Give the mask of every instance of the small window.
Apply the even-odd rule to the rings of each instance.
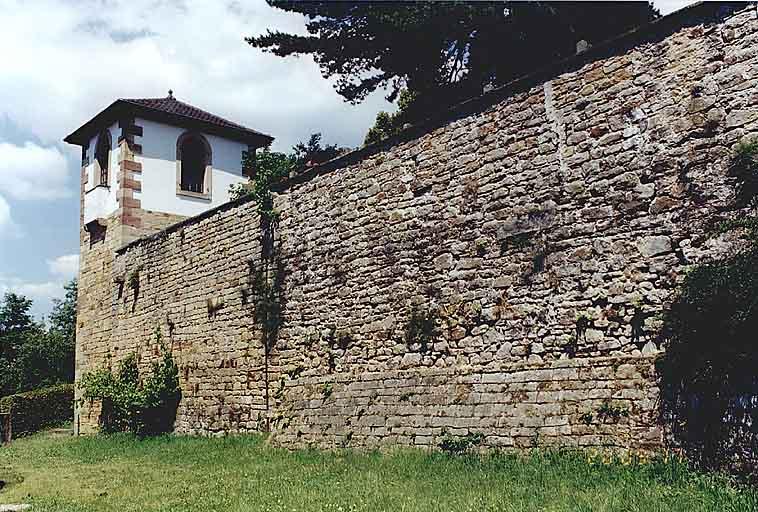
[[[106,186],[108,185],[109,167],[111,140],[110,134],[108,130],[104,130],[98,137],[95,153],[95,158],[100,170],[98,184]]]
[[[89,233],[90,248],[93,248],[93,246],[104,241],[106,234],[106,223],[101,219],[98,219],[91,221],[85,225],[85,231]]]
[[[188,192],[195,194],[210,195],[210,178],[211,154],[210,147],[206,139],[201,134],[185,133],[179,139],[177,145],[177,155],[179,174],[178,178],[179,191]]]

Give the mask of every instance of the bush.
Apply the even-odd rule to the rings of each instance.
[[[736,188],[735,201],[737,207],[747,207],[756,205],[756,197],[758,197],[758,139],[746,140],[739,143],[736,148],[735,154],[729,169],[729,174],[736,179]]]
[[[160,330],[155,335],[162,348],[163,356],[161,360],[153,364],[152,372],[144,382],[140,378],[137,359],[134,353],[122,361],[118,372],[114,375],[110,369],[101,369],[83,376],[80,382],[84,400],[101,400],[100,426],[103,432],[131,432],[141,436],[154,435],[172,431],[178,405],[181,396],[178,378],[178,369],[171,354],[161,342]]]
[[[677,442],[691,460],[706,469],[726,469],[744,476],[758,477],[758,374],[755,370],[758,366],[758,272],[758,247],[725,259],[698,267],[687,276],[679,294],[665,315],[662,338],[666,353],[660,362],[662,414]]]
[[[742,229],[749,243],[747,249],[692,269],[687,275],[674,301],[664,314],[660,340],[666,351],[658,363],[661,393],[660,405],[662,418],[670,429],[671,438],[690,460],[703,469],[725,470],[747,479],[758,482],[758,344],[758,272],[758,218],[744,214],[716,226],[717,234]],[[758,193],[758,141],[739,143],[730,168],[731,174],[737,178],[735,207],[755,206]]]
[[[10,413],[11,432],[13,437],[17,437],[34,433],[44,428],[59,425],[73,420],[74,384],[63,384],[8,396],[0,399],[0,412]]]

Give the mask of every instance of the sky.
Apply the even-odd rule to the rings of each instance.
[[[323,132],[324,142],[358,147],[379,110],[394,110],[379,90],[357,106],[344,102],[310,57],[280,58],[249,47],[243,37],[265,33],[267,29],[305,34],[304,17],[269,7],[263,0],[0,0],[0,47],[3,57],[0,72],[0,296],[10,290],[34,299],[33,313],[39,318],[49,313],[52,299],[64,296],[63,284],[78,274],[79,216],[78,184],[80,148],[63,143],[62,139],[117,98],[164,97],[171,88],[178,99],[276,137],[273,149],[283,151],[315,132]],[[664,15],[693,2],[686,0],[659,0],[653,3]]]

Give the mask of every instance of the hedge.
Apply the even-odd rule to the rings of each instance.
[[[74,384],[63,384],[8,396],[0,398],[0,415],[10,414],[10,422],[5,421],[1,422],[5,425],[10,425],[10,434],[15,437],[31,434],[47,427],[59,425],[73,420]],[[1,438],[8,439],[7,432]]]

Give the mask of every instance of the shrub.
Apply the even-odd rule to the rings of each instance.
[[[162,350],[162,359],[153,364],[152,372],[144,381],[140,379],[137,358],[133,353],[122,361],[118,371],[115,375],[108,369],[101,369],[84,375],[79,383],[83,391],[83,399],[91,401],[100,400],[102,407],[100,419],[101,429],[105,432],[130,432],[143,436],[163,433],[172,431],[180,396],[180,390],[178,378],[178,369],[169,350],[162,344],[160,331],[156,331],[156,336]]]
[[[741,141],[736,147],[735,154],[729,169],[729,174],[735,178],[737,182],[736,187],[736,206],[740,207],[755,206],[758,193],[758,139]]]
[[[667,352],[659,364],[662,398],[662,415],[672,429],[672,433],[687,455],[699,465],[708,469],[731,469],[742,475],[754,474],[758,468],[758,372],[758,342],[755,334],[758,330],[758,275],[755,271],[758,265],[758,247],[747,251],[694,269],[685,279],[682,289],[665,315],[661,338]]]
[[[48,427],[56,426],[73,420],[74,384],[63,384],[8,396],[0,399],[0,411],[10,413],[11,432],[13,437],[27,435]]]
[[[665,311],[659,340],[666,351],[658,362],[661,393],[660,405],[662,418],[670,429],[672,439],[690,460],[703,469],[725,470],[754,481],[758,481],[758,374],[755,370],[758,366],[758,285],[758,221],[755,217],[743,216],[716,225],[717,234],[741,228],[745,231],[749,244],[746,249],[718,260],[696,267],[688,273],[670,307]],[[758,141],[739,143],[730,168],[732,175],[737,177],[737,207],[754,206],[758,187]]]

